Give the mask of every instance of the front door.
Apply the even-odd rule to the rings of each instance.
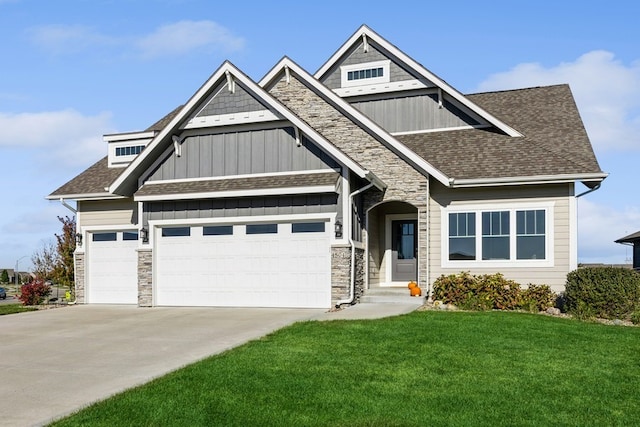
[[[392,230],[392,238],[391,245],[392,253],[392,281],[396,282],[417,280],[417,220],[394,220],[391,222]]]

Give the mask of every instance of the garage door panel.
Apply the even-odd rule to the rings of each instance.
[[[291,224],[278,224],[278,234],[246,234],[244,225],[234,225],[232,235],[202,236],[202,227],[192,227],[190,238],[161,237],[159,232],[155,253],[156,277],[156,305],[240,306],[259,307],[319,307],[326,308],[330,306],[330,249],[328,233],[291,233]]]
[[[137,304],[138,300],[137,271],[137,255],[136,250],[138,246],[137,240],[123,240],[123,231],[105,233],[90,233],[87,251],[87,302],[95,304]],[[116,241],[99,241],[100,234],[115,234]],[[94,240],[94,234],[98,240]]]

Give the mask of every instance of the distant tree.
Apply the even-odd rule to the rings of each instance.
[[[9,277],[8,272],[5,268],[0,275],[0,283],[8,283],[9,281]]]
[[[43,243],[42,247],[32,255],[31,259],[33,266],[33,272],[37,278],[44,280],[53,279],[54,269],[58,261],[58,256],[55,245],[50,241]]]

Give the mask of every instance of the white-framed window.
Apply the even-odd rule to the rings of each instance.
[[[126,146],[116,147],[115,150],[115,154],[117,157],[126,156],[131,156],[140,154],[144,149],[146,145],[137,145],[135,146]]]
[[[381,83],[386,83],[390,82],[390,60],[385,60],[383,61],[379,61],[341,66],[341,87],[349,87]]]
[[[446,208],[442,208],[442,266],[448,268],[485,267],[519,267],[532,266],[547,267],[553,265],[553,202],[547,203],[521,203],[508,207],[503,204],[458,206]]]

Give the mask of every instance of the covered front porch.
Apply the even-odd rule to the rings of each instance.
[[[402,201],[385,201],[374,206],[367,211],[367,282],[364,287],[368,289],[401,287],[405,288],[410,281],[420,282],[426,278],[426,220],[426,215],[422,215],[417,207],[410,203]]]

